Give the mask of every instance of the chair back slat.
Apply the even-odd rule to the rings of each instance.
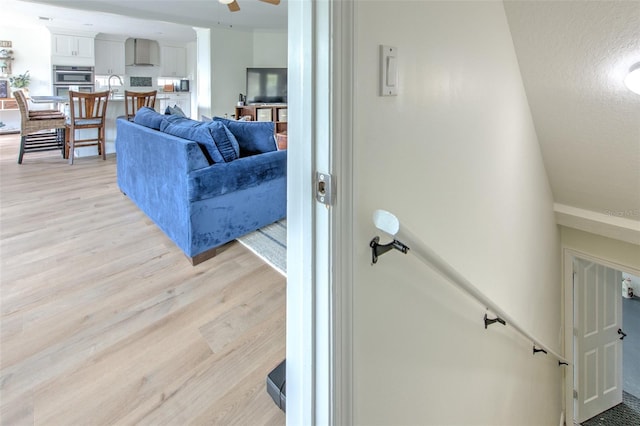
[[[89,93],[69,91],[69,96],[70,100],[69,104],[70,108],[70,117],[72,120],[83,119],[104,119],[106,115],[109,91]]]
[[[74,149],[79,146],[98,146],[98,154],[102,156],[103,160],[106,160],[106,141],[105,137],[106,115],[109,95],[108,91],[89,93],[69,91],[69,105],[70,109],[69,124],[69,132],[68,142],[65,146],[65,151],[68,153],[69,163],[73,164],[75,154]],[[76,131],[82,129],[97,129],[97,136],[94,138],[88,138],[80,139],[81,135],[76,135]]]
[[[131,121],[137,112],[140,108],[145,107],[155,108],[155,104],[157,95],[157,91],[156,90],[152,91],[146,92],[141,92],[125,91],[125,115],[127,119]]]

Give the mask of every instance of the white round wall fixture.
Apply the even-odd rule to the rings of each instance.
[[[640,63],[637,63],[631,67],[629,73],[625,78],[624,82],[628,89],[635,93],[640,95]]]
[[[386,232],[390,235],[395,236],[399,232],[400,226],[399,221],[396,216],[389,212],[384,210],[376,210],[373,215],[373,221],[375,226],[382,231]]]

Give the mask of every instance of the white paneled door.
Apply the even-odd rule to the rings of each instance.
[[[577,422],[582,422],[622,402],[622,342],[618,330],[622,328],[621,272],[586,260],[576,259],[574,263],[574,280],[575,372],[574,377],[575,415]]]

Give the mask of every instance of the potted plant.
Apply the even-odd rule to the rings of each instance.
[[[9,77],[10,86],[17,89],[21,89],[26,92],[28,91],[28,87],[30,83],[31,75],[30,77],[28,69],[24,74],[20,74],[13,76]]]

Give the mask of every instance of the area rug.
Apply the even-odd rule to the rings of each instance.
[[[582,426],[640,426],[640,400],[631,394],[623,391],[623,403],[620,404],[602,413],[597,416],[582,423]]]
[[[286,235],[287,233],[286,220],[281,220],[237,239],[242,244],[258,256],[283,275],[286,276]]]

